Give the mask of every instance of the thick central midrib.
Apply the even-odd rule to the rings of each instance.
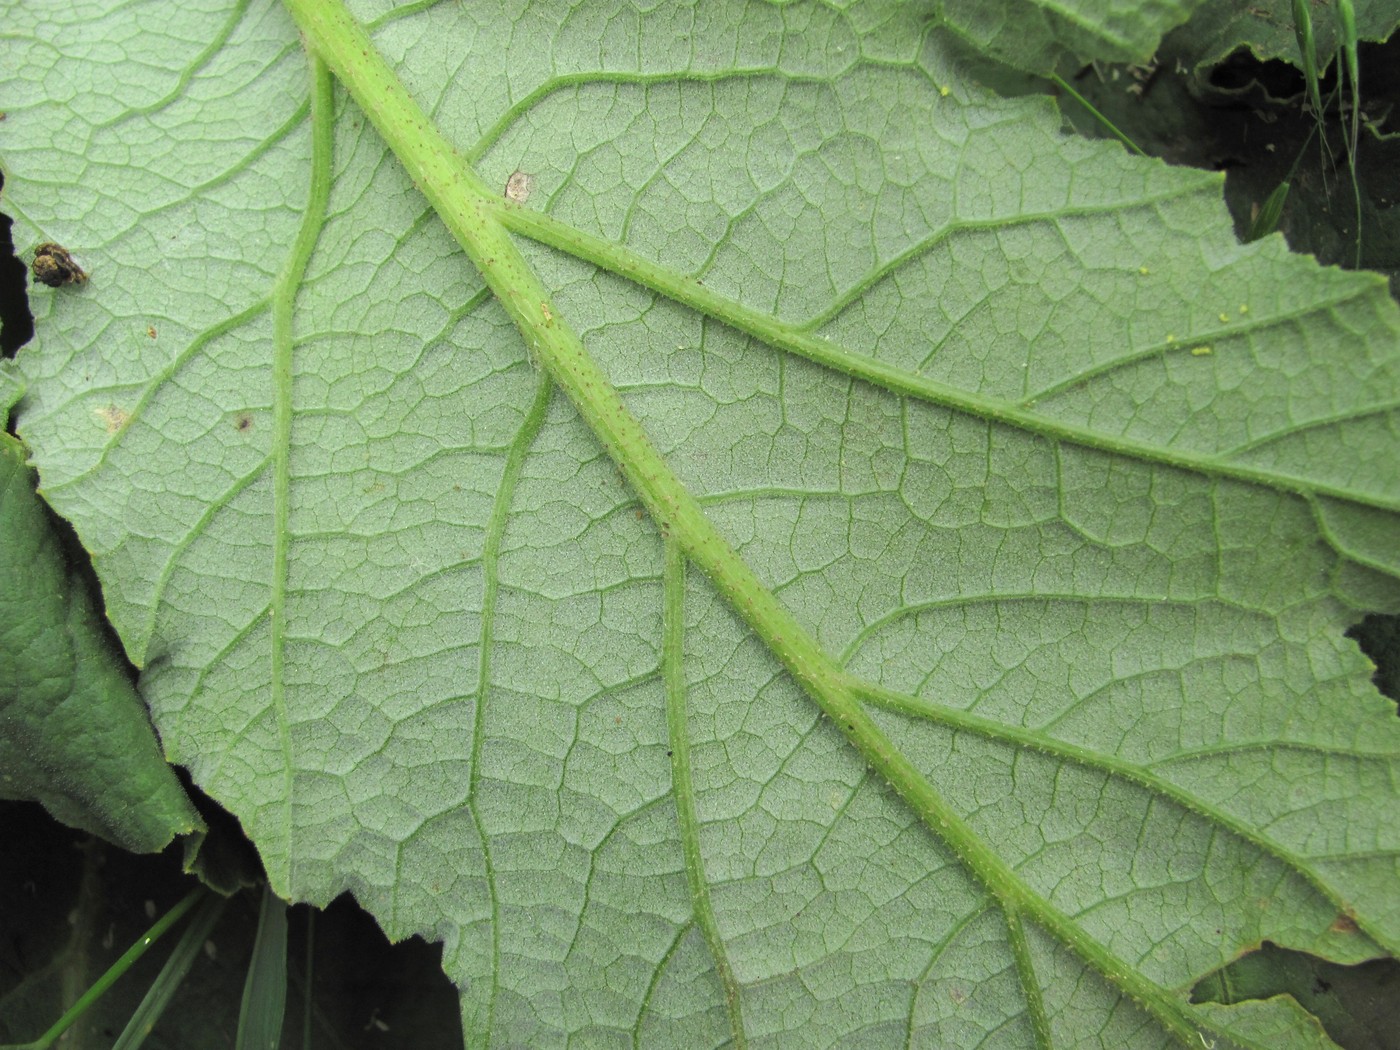
[[[678,274],[623,246],[582,231],[549,216],[502,200],[492,202],[493,213],[506,228],[645,287],[771,346],[888,391],[994,423],[1008,425],[1042,437],[1215,478],[1228,479],[1300,496],[1323,496],[1391,512],[1400,512],[1400,500],[1390,500],[1323,482],[1295,478],[1192,451],[1166,447],[1057,420],[1013,402],[968,391],[917,374],[808,333],[714,291],[696,279]]]

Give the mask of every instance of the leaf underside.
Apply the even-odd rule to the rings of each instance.
[[[20,358],[28,391],[17,415],[50,499],[93,551],[112,619],[134,660],[168,755],[244,822],[280,894],[321,903],[348,888],[393,934],[440,938],[472,1044],[1019,1046],[1165,1046],[1164,1003],[1225,1045],[1325,1046],[1315,1024],[1285,1003],[1185,1007],[1194,980],[1265,939],[1349,962],[1400,948],[1396,722],[1344,628],[1366,611],[1398,608],[1395,456],[1400,320],[1382,282],[1290,257],[1279,238],[1239,246],[1220,201],[1219,180],[1064,136],[1048,103],[987,96],[949,58],[943,35],[913,4],[561,4],[356,6],[408,88],[479,173],[513,197],[528,259],[677,473],[753,569],[850,675],[879,725],[1044,909],[1012,914],[1005,886],[976,879],[925,818],[870,772],[720,593],[674,556],[592,434],[532,361],[516,331],[354,103],[311,107],[306,55],[279,7],[212,1],[195,10],[126,3],[83,18],[37,3],[12,14],[20,60],[0,138],[17,238],[64,243],[92,276],[86,287],[34,295],[39,341]],[[1121,963],[1157,986],[1160,1002],[1136,1003],[1111,971]],[[1054,934],[1051,913],[1067,917],[1091,951]],[[272,512],[278,483],[290,493],[285,526]]]

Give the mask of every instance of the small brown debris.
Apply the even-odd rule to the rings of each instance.
[[[504,194],[507,200],[517,204],[525,204],[534,189],[536,180],[535,175],[517,170],[509,176],[506,184]]]
[[[36,248],[31,270],[36,280],[50,287],[56,288],[86,281],[87,275],[73,259],[68,250],[55,243],[43,243]]]
[[[1358,933],[1358,926],[1356,921],[1353,916],[1340,912],[1330,927],[1331,932],[1349,934]]]
[[[146,333],[150,339],[157,339],[157,329],[152,325],[148,325]]]

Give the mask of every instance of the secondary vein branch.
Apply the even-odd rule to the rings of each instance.
[[[276,280],[271,299],[273,330],[272,541],[273,557],[270,603],[270,692],[284,764],[279,852],[283,870],[268,873],[286,889],[289,878],[293,831],[292,821],[294,774],[290,722],[285,693],[285,642],[287,634],[286,589],[290,553],[291,445],[292,434],[294,355],[293,312],[295,300],[321,229],[329,194],[333,116],[331,75],[325,64],[313,56],[311,61],[312,165],[307,207],[290,252]]]

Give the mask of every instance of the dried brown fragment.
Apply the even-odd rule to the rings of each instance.
[[[31,270],[36,280],[50,287],[56,288],[86,281],[87,275],[75,261],[67,250],[60,245],[53,243],[43,243],[36,248]]]
[[[509,177],[506,184],[504,194],[507,200],[517,204],[525,204],[533,191],[536,179],[534,175],[517,169]]]
[[[130,413],[114,404],[94,409],[94,413],[109,434],[115,433],[124,428],[130,418]]]

